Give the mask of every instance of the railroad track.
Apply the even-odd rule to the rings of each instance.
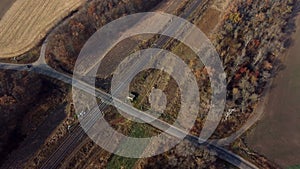
[[[0,64],[0,68],[12,69],[17,70],[26,70],[35,72],[55,78],[72,85],[77,88],[88,93],[93,94],[95,90],[96,92],[95,96],[100,98],[105,103],[100,105],[100,109],[104,109],[107,104],[111,104],[113,99],[111,95],[93,87],[86,83],[82,81],[77,79],[73,79],[72,77],[59,72],[51,68],[45,63],[40,63],[46,61],[43,58],[38,60],[38,63],[24,65],[4,64]],[[43,164],[41,168],[50,169],[59,167],[60,163],[64,160],[64,158],[72,152],[72,150],[76,149],[79,144],[81,139],[86,136],[86,135],[82,128],[78,125],[64,140],[59,146],[52,154]],[[197,145],[204,145],[211,150],[216,152],[219,157],[225,160],[238,167],[243,168],[248,168],[252,169],[257,168],[256,166],[242,158],[219,146],[219,145],[206,142],[199,144],[199,138],[191,135],[187,135],[184,139],[188,140]],[[114,100],[118,102],[123,105],[121,108],[124,112],[128,112],[132,115],[137,117],[143,120],[149,120],[153,121],[155,119],[155,122],[150,125],[160,130],[164,131],[171,128],[170,132],[167,134],[177,137],[182,134],[186,135],[187,133],[163,121],[157,119],[128,105],[119,100],[114,98]],[[96,113],[96,107],[89,111],[85,117],[87,121],[85,128],[89,128],[93,126],[95,122],[100,117],[96,117],[100,114]],[[194,0],[189,6],[187,10],[180,17],[186,18],[190,16],[199,6],[203,6],[203,1],[199,0]],[[158,39],[156,43],[159,46],[163,45],[172,39],[165,37],[161,37],[163,38]],[[41,52],[45,52],[45,48],[47,44],[47,37],[46,39]],[[45,57],[44,53],[42,57]]]

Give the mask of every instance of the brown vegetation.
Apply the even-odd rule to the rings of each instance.
[[[20,143],[29,135],[36,131],[36,130],[42,123],[45,118],[49,115],[47,111],[52,108],[53,105],[56,105],[61,102],[62,92],[56,89],[57,87],[51,83],[48,79],[40,77],[35,74],[30,72],[3,71],[3,69],[0,73],[0,112],[0,122],[1,126],[0,130],[1,134],[0,139],[0,153],[2,158],[0,164],[4,161],[9,153],[15,149],[17,149]]]
[[[47,60],[49,64],[53,67],[57,69],[63,70],[71,73],[75,64],[75,62],[82,47],[91,35],[104,25],[122,16],[138,12],[146,11],[150,9],[156,5],[160,0],[132,0],[128,1],[112,0],[94,0],[87,4],[87,6],[83,9],[75,16],[71,18],[68,22],[60,26],[59,30],[52,35],[49,39],[48,47],[46,53]]]
[[[217,159],[215,153],[211,151],[204,147],[196,147],[192,144],[186,141],[184,141],[180,143],[175,147],[167,152],[157,156],[146,159],[140,160],[140,161],[137,168],[153,169],[166,168],[181,168],[185,167],[192,168],[200,168],[198,169],[211,168],[211,169],[216,168],[216,167],[215,163]],[[220,167],[222,168],[226,166],[222,166],[220,161],[219,166]]]
[[[227,74],[228,87],[227,100],[227,109],[233,108],[237,109],[228,120],[221,123],[215,135],[219,137],[226,136],[233,132],[242,125],[253,111],[257,102],[262,95],[265,85],[271,78],[275,76],[282,66],[280,60],[281,53],[288,47],[286,44],[290,39],[289,35],[293,30],[288,23],[290,18],[292,17],[293,1],[286,1],[282,2],[272,1],[251,1],[237,1],[237,4],[224,19],[224,25],[219,29],[215,43],[216,47],[225,66],[225,70]]]
[[[287,46],[289,40],[287,35],[291,29],[286,29],[287,20],[291,15],[292,1],[279,2],[273,1],[249,1],[237,1],[236,5],[225,17],[220,27],[217,31],[216,39],[212,39],[217,49],[224,64],[228,82],[228,99],[226,111],[230,108],[234,108],[237,110],[226,120],[224,119],[213,137],[224,137],[235,131],[245,122],[250,115],[259,99],[268,80],[274,76],[280,65],[279,58],[280,54]],[[71,73],[78,54],[86,40],[99,28],[109,22],[124,15],[136,12],[146,11],[159,2],[156,0],[151,1],[141,0],[124,1],[114,0],[96,0],[89,3],[77,14],[60,27],[50,38],[46,56],[48,61],[54,68]],[[183,165],[197,167],[207,167],[215,163],[215,159],[214,154],[210,154],[204,149],[192,151],[197,154],[191,156],[181,153],[186,153],[191,146],[186,147],[183,143],[172,150],[161,155],[144,160],[139,161],[140,166],[152,168],[157,166],[172,167],[177,167]],[[200,67],[197,59],[185,48],[181,56],[190,67],[197,77],[197,81],[200,87],[201,103],[201,115],[191,133],[196,134],[201,130],[202,123],[209,108],[208,106],[211,94],[210,85],[208,75],[209,70]],[[160,72],[156,72],[155,75],[150,75],[151,71],[146,71],[136,78],[134,84],[131,89],[143,94],[147,96],[147,91],[144,90],[142,82],[146,81],[150,85],[156,85],[167,93],[171,93],[169,97],[174,97],[171,102],[175,103],[173,106],[167,107],[173,121],[176,115],[174,110],[178,108],[178,102],[179,92],[175,83],[171,78]],[[56,129],[57,133],[53,139],[49,138],[46,143],[30,162],[28,167],[38,166],[58,145],[62,138],[66,133],[66,127],[67,123],[66,121]],[[90,167],[79,160],[95,158],[91,154],[98,150],[93,143],[88,142],[71,161],[68,167],[81,166]],[[4,95],[1,102],[9,105],[11,103],[15,104],[16,102],[12,97]],[[176,47],[187,48],[182,45],[175,42],[165,48],[175,51]],[[97,158],[99,166],[103,166],[108,160],[109,154],[105,153],[105,159]],[[148,105],[147,99],[143,99],[146,103],[138,103]],[[154,84],[155,80],[162,83]],[[121,122],[117,118],[116,123]],[[180,50],[177,51],[180,55]]]

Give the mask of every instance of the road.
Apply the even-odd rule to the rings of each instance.
[[[141,119],[143,121],[155,121],[151,125],[156,128],[162,131],[167,131],[167,133],[175,137],[179,138],[183,135],[187,135],[186,139],[191,140],[194,144],[199,145],[199,138],[189,134],[163,121],[157,119],[153,117],[146,113],[132,107],[132,106],[125,103],[115,98],[113,99],[121,105],[123,106],[117,107],[124,112],[126,112],[131,116]],[[42,168],[56,168],[68,153],[73,150],[76,146],[85,135],[85,132],[78,126],[66,139],[53,154],[52,158],[48,161],[46,161]],[[203,143],[210,149],[216,152],[219,157],[238,167],[243,168],[250,168],[252,169],[257,167],[239,156],[221,147],[217,144],[215,144],[208,142]],[[100,90],[96,89],[88,84],[80,80],[73,79],[77,82],[73,83],[75,87],[93,95],[102,99],[107,104],[112,104],[112,96]],[[46,69],[38,67],[32,70],[32,71],[46,75],[50,77],[58,79],[72,85],[72,81],[72,77],[60,73],[56,71]],[[92,127],[95,122],[94,120],[99,118],[89,118],[92,119],[87,125],[89,125],[89,128]],[[95,110],[90,112],[92,115]],[[94,95],[94,89],[96,94]]]
[[[47,44],[47,37],[42,46],[41,54],[39,60],[31,64],[24,65],[10,64],[0,64],[0,68],[4,69],[23,70],[30,71],[45,75],[62,81],[66,83],[74,86],[74,87],[91,94],[96,97],[99,97],[105,103],[111,105],[113,99],[122,106],[120,106],[118,108],[129,115],[140,119],[144,121],[155,121],[151,125],[156,128],[163,131],[167,131],[169,135],[179,138],[183,135],[188,135],[184,138],[199,146],[199,138],[188,134],[180,129],[173,126],[163,121],[157,119],[146,113],[134,108],[130,105],[128,105],[117,99],[112,97],[111,95],[98,89],[97,89],[90,85],[79,79],[74,79],[72,76],[61,73],[55,70],[48,66],[45,60],[45,51]],[[63,142],[48,160],[44,163],[42,168],[57,168],[61,162],[80,142],[82,138],[86,136],[84,132],[79,125],[73,130],[73,132],[68,135]],[[239,156],[234,154],[215,143],[205,142],[200,145],[206,145],[210,150],[215,151],[220,158],[240,168],[248,168],[252,169],[257,168],[256,166]],[[99,117],[96,117],[95,110],[89,111],[88,121],[86,128],[91,127]],[[193,2],[190,9],[186,14],[192,14],[196,8],[200,5],[202,1],[198,0]],[[163,44],[169,39],[160,39],[158,41],[159,45]]]

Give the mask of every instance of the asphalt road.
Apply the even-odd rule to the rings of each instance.
[[[47,43],[47,37],[42,47],[40,59],[36,62],[32,64],[26,65],[4,64],[0,64],[0,69],[26,70],[31,71],[48,76],[53,78],[58,79],[75,87],[81,90],[100,98],[107,104],[112,104],[112,97],[111,95],[93,87],[86,83],[78,79],[74,79],[70,76],[59,72],[49,67],[45,61],[45,50]],[[84,131],[82,130],[80,126],[78,126],[70,133],[59,147],[53,154],[44,164],[42,168],[54,168],[58,167],[61,162],[80,142],[80,141],[85,135]],[[123,105],[118,107],[121,110],[136,118],[138,118],[144,121],[155,121],[150,125],[165,132],[168,128],[167,132],[169,135],[180,138],[183,135],[188,134],[180,129],[173,126],[163,121],[159,120],[154,117],[131,106],[115,98],[113,99],[121,105]],[[215,151],[220,158],[240,168],[251,169],[257,168],[256,166],[237,155],[223,148],[217,144],[208,142],[205,142],[200,145],[206,145],[211,151]],[[195,0],[192,4],[190,9],[186,14],[192,14],[196,8],[201,4],[202,0]],[[89,121],[87,128],[93,126],[98,117],[92,118],[91,117],[95,116],[94,110],[88,113],[91,115]],[[199,145],[199,138],[191,135],[187,135],[186,139],[192,142],[197,145]],[[164,44],[166,41],[166,39],[162,39],[158,41],[158,44]]]
[[[128,104],[124,103],[116,98],[113,99],[121,105],[123,105],[118,108],[129,115],[140,119],[144,121],[155,121],[151,125],[156,128],[160,130],[165,131],[172,136],[179,138],[183,135],[187,135],[186,139],[191,140],[194,144],[199,145],[199,138],[188,134],[180,129],[173,126],[163,121],[159,120],[152,116],[135,108]],[[46,162],[43,168],[56,168],[60,163],[63,159],[70,151],[76,147],[80,140],[85,134],[83,130],[79,126],[71,133],[61,145],[58,149],[58,151],[54,152],[52,158],[51,156],[49,162]],[[221,159],[225,160],[234,165],[240,168],[248,168],[250,169],[257,168],[256,166],[237,155],[223,148],[216,144],[206,142],[201,145],[205,145],[213,151],[217,152],[217,154]],[[81,90],[91,94],[102,99],[106,104],[112,104],[112,99],[111,95],[104,92],[95,88],[84,82],[79,80],[74,80],[76,81],[73,85],[77,88]],[[72,85],[72,81],[72,77],[60,73],[52,70],[47,70],[47,68],[41,68],[37,67],[33,71],[62,81]],[[91,118],[91,121],[87,124],[91,127],[97,119]],[[93,115],[93,110],[89,113]]]

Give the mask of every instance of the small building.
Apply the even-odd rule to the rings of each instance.
[[[132,92],[128,95],[130,96],[127,96],[127,100],[131,101],[131,102],[135,100],[137,98],[138,94],[134,92]]]

